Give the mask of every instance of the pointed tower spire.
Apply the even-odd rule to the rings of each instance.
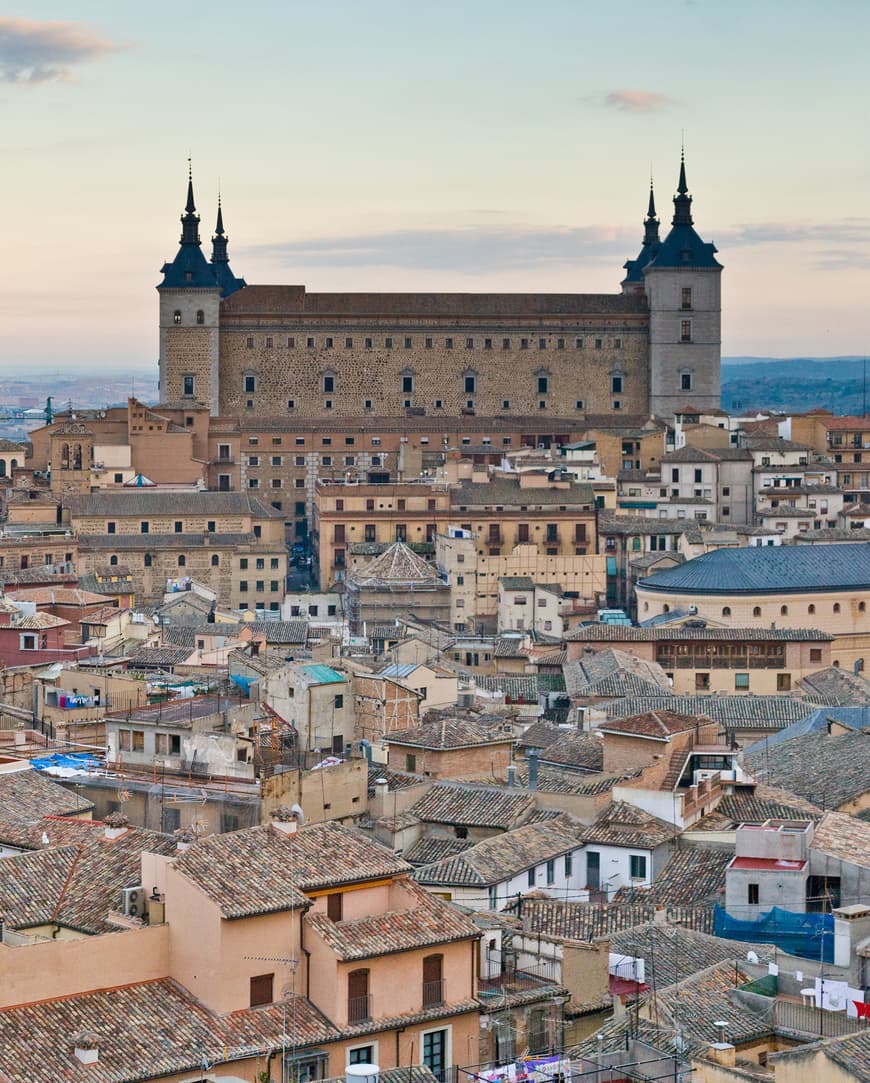
[[[684,149],[681,147],[681,159],[677,193],[673,200],[675,210],[672,222],[673,226],[684,225],[693,226],[691,211],[692,197],[688,193],[688,188],[686,178]]]
[[[193,189],[191,160],[188,159],[189,170],[188,180],[187,199],[185,207],[185,214],[181,217],[182,227],[182,233],[180,241],[181,245],[200,245],[199,226],[200,219],[196,212]]]
[[[643,243],[645,247],[650,246],[657,245],[660,239],[659,232],[659,227],[660,223],[656,213],[654,195],[653,180],[651,175],[650,184],[650,189],[647,215],[644,221],[644,236]]]
[[[222,263],[228,263],[228,238],[223,227],[221,198],[219,193],[218,200],[217,216],[214,236],[212,238],[212,254],[211,261],[213,264]]]

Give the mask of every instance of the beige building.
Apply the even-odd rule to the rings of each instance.
[[[80,573],[120,565],[128,566],[134,578],[136,596],[145,600],[162,598],[168,584],[191,577],[213,589],[222,604],[234,609],[262,609],[278,611],[285,591],[287,561],[282,515],[246,493],[223,493],[151,489],[140,489],[75,496],[64,501],[69,524],[78,537]]]
[[[834,635],[811,628],[739,628],[671,626],[640,628],[616,625],[594,624],[577,629],[566,636],[568,661],[581,658],[587,650],[597,651],[618,648],[638,658],[660,665],[672,683],[673,693],[678,695],[713,692],[767,695],[792,691],[803,678],[830,665]]]
[[[862,648],[870,631],[867,608],[870,597],[870,544],[857,545],[845,544],[756,547],[720,549],[639,581],[636,588],[638,618],[642,622],[667,613],[688,614],[730,627],[799,629],[810,626],[837,637],[833,661],[851,666],[858,656],[853,651]]]

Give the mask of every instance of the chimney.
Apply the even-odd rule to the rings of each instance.
[[[527,754],[528,766],[528,790],[534,790],[537,788],[538,776],[538,756],[539,754],[537,749],[529,749]]]
[[[513,788],[515,785],[515,773],[516,769],[514,764],[509,764],[507,770],[507,784],[508,788]]]
[[[290,836],[297,834],[299,824],[296,812],[288,806],[282,805],[272,810],[271,814],[272,820],[272,827],[276,830]]]
[[[174,833],[176,841],[176,846],[179,853],[187,851],[193,844],[196,840],[196,836],[194,832],[186,828],[179,828]]]
[[[129,820],[127,816],[119,812],[112,812],[106,816],[104,822],[105,826],[104,833],[105,838],[111,840],[120,837],[128,830]]]
[[[97,1063],[99,1059],[99,1042],[96,1034],[90,1031],[80,1031],[73,1037],[73,1051],[76,1058],[83,1064],[88,1065]]]
[[[736,1067],[736,1050],[734,1045],[726,1042],[716,1042],[709,1047],[708,1054],[709,1058],[722,1066],[731,1067]]]

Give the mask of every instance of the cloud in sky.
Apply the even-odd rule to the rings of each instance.
[[[718,235],[723,244],[736,245],[790,244],[798,243],[846,246],[855,245],[864,250],[870,241],[870,217],[851,217],[831,222],[812,223],[790,222],[765,222],[741,225]]]
[[[377,266],[472,273],[552,267],[584,263],[608,263],[626,258],[638,247],[639,238],[632,232],[610,227],[538,228],[507,225],[503,227],[473,225],[459,228],[401,230],[283,242],[259,246],[239,247],[240,255],[264,256],[286,265],[314,267],[346,267]]]
[[[663,110],[673,104],[673,100],[666,95],[657,92],[638,89],[623,88],[610,91],[604,98],[604,104],[609,107],[628,112],[641,112],[645,113]]]
[[[30,85],[67,80],[72,77],[72,70],[76,65],[98,59],[119,47],[82,24],[67,22],[39,22],[15,16],[0,16],[0,82],[22,85]]]

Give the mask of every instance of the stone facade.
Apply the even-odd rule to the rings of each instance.
[[[610,294],[447,294],[309,293],[303,285],[247,286],[228,271],[225,234],[217,235],[211,266],[202,255],[191,185],[181,244],[175,260],[165,265],[160,291],[160,371],[162,399],[204,403],[214,415],[282,418],[289,432],[296,418],[509,415],[554,412],[570,415],[634,413],[667,417],[687,402],[702,408],[719,406],[720,266],[692,228],[691,203],[682,167],[672,230],[661,244],[652,202],[641,257],[631,262],[621,291]]]

